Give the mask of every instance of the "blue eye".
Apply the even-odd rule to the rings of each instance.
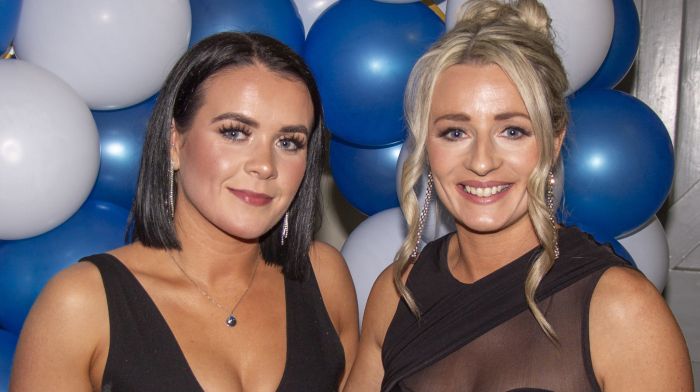
[[[508,127],[501,133],[506,137],[512,139],[519,139],[524,136],[530,136],[532,132],[530,132],[518,127]]]
[[[465,136],[465,132],[463,130],[456,128],[450,128],[445,130],[441,133],[441,137],[445,138],[449,140],[454,140],[462,138]]]
[[[283,150],[292,151],[303,149],[306,147],[305,141],[303,138],[296,136],[291,136],[282,138],[278,142],[278,144]]]
[[[244,127],[240,126],[224,126],[219,129],[220,134],[226,138],[232,140],[244,140],[251,132]]]

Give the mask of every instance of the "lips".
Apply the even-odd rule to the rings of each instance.
[[[512,185],[511,183],[497,182],[480,182],[470,181],[463,183],[457,184],[457,188],[460,194],[467,199],[480,204],[487,204],[499,200],[505,196]]]
[[[255,206],[262,206],[270,203],[273,199],[273,197],[263,193],[259,193],[247,190],[237,189],[231,188],[227,188],[230,192],[243,201],[248,204]]]

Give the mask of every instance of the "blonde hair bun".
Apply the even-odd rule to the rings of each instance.
[[[457,29],[471,31],[475,32],[483,28],[496,24],[514,26],[518,26],[541,34],[552,40],[551,24],[551,20],[544,6],[538,0],[520,0],[505,2],[494,0],[469,0],[463,4],[457,23],[454,28]]]

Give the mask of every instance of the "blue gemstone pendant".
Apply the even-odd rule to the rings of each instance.
[[[233,314],[230,314],[228,318],[226,320],[226,325],[229,327],[233,327],[237,324],[237,320]]]

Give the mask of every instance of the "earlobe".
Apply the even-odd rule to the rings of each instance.
[[[170,162],[174,171],[177,171],[179,168],[179,147],[181,143],[179,142],[180,135],[176,128],[174,120],[171,122],[170,133]]]
[[[555,152],[554,161],[557,161],[559,158],[565,137],[567,132],[567,128],[563,128],[558,136],[555,136]]]

